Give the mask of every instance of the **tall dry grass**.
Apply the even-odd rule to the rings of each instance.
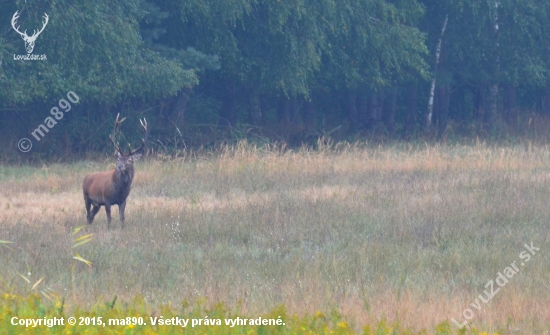
[[[85,224],[85,211],[80,186],[85,174],[114,167],[112,160],[40,167],[0,167],[0,240],[12,241],[10,249],[0,246],[1,290],[22,294],[31,288],[17,273],[26,275],[32,282],[45,277],[35,290],[50,290],[84,305],[116,295],[123,300],[142,293],[150,304],[202,299],[210,303],[224,302],[250,315],[267,311],[282,303],[292,313],[338,310],[359,326],[385,318],[416,329],[429,328],[451,318],[464,322],[463,309],[475,310],[469,325],[526,334],[543,333],[550,328],[550,247],[548,243],[550,210],[550,148],[530,145],[503,147],[480,144],[468,146],[395,145],[375,147],[343,144],[322,147],[317,151],[303,150],[260,149],[243,143],[213,152],[186,155],[176,158],[154,157],[136,164],[136,176],[126,209],[127,227],[121,231],[115,209],[112,228],[107,230],[104,209],[85,233],[94,233],[94,241],[78,247],[80,255],[94,263],[92,269],[77,263],[75,290],[72,285],[72,228]],[[469,306],[486,289],[484,285],[512,262],[520,263],[519,255],[531,242],[541,250],[479,311]]]

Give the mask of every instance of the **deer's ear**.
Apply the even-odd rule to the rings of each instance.
[[[123,156],[121,154],[118,150],[117,152],[117,157],[119,158]]]
[[[139,160],[139,158],[143,155],[141,154],[135,154],[131,156],[133,161],[135,161]]]

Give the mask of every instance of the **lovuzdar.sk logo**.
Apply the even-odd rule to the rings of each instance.
[[[21,27],[17,25],[17,21],[20,17],[18,10],[13,15],[11,23],[14,30],[19,34],[20,34],[25,43],[26,55],[14,55],[14,60],[47,60],[46,54],[40,55],[36,55],[32,54],[35,45],[35,41],[45,28],[49,21],[49,17],[45,12],[43,18],[43,27],[39,30],[34,30],[31,36],[28,35],[26,30],[22,32],[18,29]]]

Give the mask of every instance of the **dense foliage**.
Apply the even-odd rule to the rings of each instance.
[[[63,120],[64,126],[44,138],[35,149],[36,153],[54,152],[61,148],[69,152],[103,149],[109,124],[118,111],[135,118],[144,114],[152,120],[154,139],[164,146],[201,145],[254,136],[264,141],[281,140],[295,145],[320,136],[351,140],[367,136],[397,137],[435,134],[446,138],[451,134],[502,136],[513,134],[550,113],[550,66],[547,55],[550,51],[550,4],[536,0],[360,0],[356,1],[310,0],[167,0],[70,1],[2,0],[0,4],[0,112],[3,140],[14,154],[18,139],[31,133],[48,116],[48,111],[69,91],[74,91],[82,98],[77,109]],[[16,58],[26,53],[21,36],[10,25],[16,11],[19,15],[14,25],[21,31],[39,31],[46,13],[50,21],[36,40],[34,55],[46,55],[47,60],[27,61]],[[435,77],[433,117],[426,120],[431,82]],[[436,63],[437,45],[442,51]]]

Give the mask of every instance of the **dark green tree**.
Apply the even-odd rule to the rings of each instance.
[[[168,59],[156,51],[146,47],[140,34],[139,23],[146,13],[142,8],[142,1],[70,1],[43,2],[29,0],[12,3],[0,3],[0,21],[9,23],[12,15],[17,11],[21,14],[18,23],[24,29],[30,31],[35,27],[40,27],[40,20],[45,12],[49,17],[49,23],[37,41],[34,53],[47,55],[47,61],[15,61],[11,55],[24,53],[23,43],[19,35],[12,29],[3,30],[0,34],[0,49],[1,53],[0,82],[3,88],[0,92],[1,105],[5,107],[58,98],[70,90],[76,91],[85,103],[117,104],[127,99],[147,97],[151,99],[174,94],[184,86],[192,86],[199,82],[194,69],[185,69],[180,62]]]

